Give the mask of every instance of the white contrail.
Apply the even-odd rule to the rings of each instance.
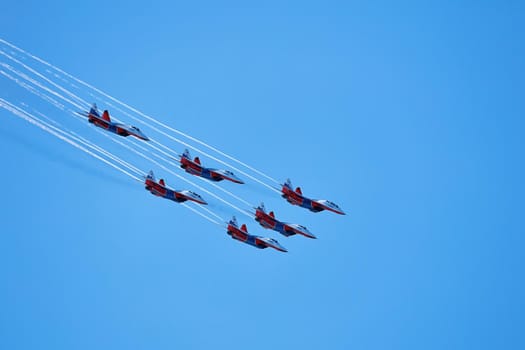
[[[53,94],[54,95],[75,106],[78,108],[82,108],[82,107],[65,97],[51,90],[24,74],[16,70],[10,66],[4,63],[0,63],[4,67],[24,79]],[[138,172],[138,168],[131,168],[128,163],[127,163],[115,156],[108,154],[109,152],[99,148],[98,151],[103,153],[117,162],[131,170]],[[237,196],[230,192],[220,187],[215,184],[212,184],[213,186],[236,199],[249,206],[250,206],[250,203]],[[169,135],[154,127],[152,127],[159,132],[195,150],[200,151],[200,150],[190,146],[190,145]],[[47,79],[44,80],[48,81],[58,88],[66,93],[67,95],[72,96],[80,100],[81,99],[70,93],[66,90],[55,84]],[[8,55],[4,54],[4,55],[27,68],[34,73],[39,74],[26,65]],[[256,181],[264,185],[277,192],[275,189],[258,180],[243,172],[235,168],[237,170],[251,178]],[[233,207],[246,215],[247,212],[237,207],[226,201],[221,198],[220,200]],[[22,83],[18,79],[5,75],[13,80],[18,83]],[[216,158],[208,154],[209,157],[227,165],[227,164]],[[172,150],[165,146],[159,143],[156,143],[172,152]],[[134,119],[144,123],[143,121],[132,116],[130,116]],[[34,89],[30,88],[29,91],[36,93]],[[216,197],[215,195],[203,189],[203,191],[207,192]],[[21,85],[26,88],[29,87],[25,84]],[[91,145],[87,145],[92,148],[97,146]],[[184,181],[189,181],[183,178],[182,178]],[[146,155],[139,154],[144,157]],[[192,185],[197,186],[193,182]],[[82,100],[86,104],[88,103]],[[122,143],[119,144],[123,145]]]
[[[82,141],[86,143],[86,145],[90,145],[90,147],[94,148],[101,153],[111,158],[117,162],[131,170],[140,175],[143,175],[145,172],[142,170],[114,155],[108,151],[107,151],[103,148],[93,143],[74,132],[73,131],[69,131],[71,134],[75,136]],[[110,136],[102,133],[102,135],[109,137]]]
[[[141,182],[140,178],[139,178],[107,160],[91,151],[80,145],[74,141],[56,132],[50,128],[48,126],[37,121],[30,116],[31,114],[27,112],[22,113],[16,109],[10,106],[8,102],[0,98],[0,107],[2,107],[10,112],[14,115],[38,127],[43,130],[67,143],[80,150],[105,163],[110,166],[135,180]]]
[[[7,64],[0,62],[0,65],[22,78],[58,97],[80,109],[83,107],[54,91],[44,86],[38,82],[13,68]],[[158,132],[192,149],[202,153],[207,156],[223,164],[228,166],[228,164],[217,158],[204,152],[197,148],[190,145],[179,139],[175,138],[155,127],[149,125],[143,121],[123,111],[121,111],[133,119],[151,127]],[[270,186],[235,167],[231,167],[234,169],[245,175],[255,181],[267,187],[273,191],[280,193],[276,189]],[[212,183],[213,186],[226,193],[247,205],[250,206],[250,204],[244,200],[230,192]],[[10,76],[7,74],[3,74],[23,87],[28,86],[17,79]],[[155,141],[160,146],[173,152],[170,148],[160,143]],[[35,93],[32,87],[29,91]],[[60,89],[66,92],[68,91],[64,89]],[[4,71],[0,71],[1,74]]]
[[[60,123],[54,120],[53,119],[46,116],[44,114],[33,108],[32,109],[33,113],[38,115],[42,118],[45,119],[49,122],[53,124],[58,127],[63,127]],[[21,105],[25,107],[30,107],[23,103],[22,101]]]
[[[185,203],[181,203],[183,206],[197,214],[209,221],[217,225],[222,226],[222,224],[213,219],[206,215],[200,212],[194,208]]]
[[[169,138],[210,158],[217,161],[222,164],[226,165],[275,192],[280,193],[273,187],[237,168],[183,141],[170,135],[134,116],[108,103],[108,105],[112,106],[133,119],[147,126]],[[0,63],[4,67],[14,73],[58,97],[80,109],[84,108],[83,107],[44,86],[38,82],[8,65],[4,63]],[[89,103],[46,78],[28,66],[12,57],[0,50],[0,54],[5,56],[41,77],[68,95],[73,97],[85,104],[89,105]],[[112,118],[117,121],[117,118]]]
[[[68,129],[65,129],[66,132],[69,133],[67,136],[95,150],[109,158],[110,158],[125,167],[132,171],[133,171],[139,175],[143,175],[145,172],[108,151],[94,143],[79,135],[73,131]],[[62,127],[59,123],[48,117],[43,117],[57,124]],[[101,131],[95,130],[104,136],[109,137],[109,135],[107,135]],[[58,131],[63,132],[63,130],[55,130]],[[74,115],[74,117],[82,118]],[[43,116],[43,114],[39,113],[39,114]]]
[[[22,62],[4,52],[4,51],[0,50],[0,55],[3,55],[13,61],[17,63],[26,69],[57,88],[61,91],[80,102],[85,104],[89,106],[89,103],[81,98],[72,93],[54,82]]]
[[[100,152],[105,154],[110,157],[116,158],[115,160],[134,171],[143,176],[145,172],[142,170],[129,163],[114,155],[108,151],[92,142],[86,139],[71,130],[67,130],[72,134],[90,144],[94,147]],[[95,131],[114,142],[121,143],[116,140],[114,140],[111,136],[95,127]],[[77,116],[73,110],[68,112],[75,118],[79,120],[83,123],[85,123],[84,119],[78,115]]]
[[[49,102],[59,109],[65,111],[65,106],[57,102],[57,101],[35,89],[31,86],[10,75],[2,70],[0,70],[0,74],[1,74],[12,80],[20,86],[32,93],[36,95]],[[143,172],[121,159],[100,147],[84,139],[84,144],[92,149],[95,148],[101,153],[102,153],[118,163],[140,174],[143,174]],[[59,94],[46,88],[42,86],[37,82],[26,76],[22,73],[17,72],[16,70],[12,69],[7,65],[0,62],[0,66],[1,65],[10,70],[24,79],[29,81],[59,97],[70,103],[72,102],[70,101]],[[74,117],[76,118],[83,119],[76,115],[75,112],[68,109],[67,111]],[[101,131],[96,130],[106,137]],[[76,134],[70,131],[68,131],[72,134]],[[82,107],[75,105],[80,108]]]
[[[111,166],[136,180],[141,182],[140,179],[92,152],[86,149],[71,139],[74,139],[88,147],[96,150],[114,161],[139,174],[144,174],[145,172],[124,161],[123,160],[77,134],[69,130],[70,135],[63,131],[39,119],[27,112],[0,98],[0,106],[17,116],[25,120],[64,141]],[[30,92],[49,102],[59,109],[64,110],[64,106],[49,96],[35,89],[31,86],[11,76],[7,73],[0,70],[2,74]],[[218,225],[222,224],[204,214],[197,211],[186,204],[182,203],[185,207],[204,218]],[[7,65],[3,65],[21,77],[48,91],[50,91],[25,75],[14,70]],[[33,110],[43,118],[56,125],[61,126],[61,124],[38,111]],[[223,220],[220,216],[208,209],[203,207],[203,209],[220,220]],[[68,102],[72,103],[61,95],[57,95]],[[73,113],[75,112],[68,109],[68,112],[72,113],[74,117],[78,117]],[[97,131],[108,138],[110,137],[98,130]],[[67,138],[69,135],[70,139]]]
[[[49,127],[65,136],[70,138],[102,154],[118,163],[141,176],[145,172],[137,168],[131,164],[125,161],[101,147],[86,139],[72,131],[65,128],[59,123],[51,118],[48,117],[41,113],[36,111],[39,115],[57,126],[49,125]],[[31,115],[32,118],[43,124],[47,123],[38,118],[33,115]],[[20,108],[16,106],[11,104],[12,107],[17,109],[23,113],[28,113]]]
[[[106,150],[99,146],[89,141],[69,130],[64,130],[50,124],[38,118],[24,110],[6,101],[5,101],[9,106],[17,110],[21,113],[27,114],[28,116],[32,118],[36,121],[59,133],[68,138],[104,155],[107,157],[139,175],[143,175],[145,172],[137,168]],[[48,117],[44,117],[48,120],[51,120],[60,126],[60,124]],[[42,112],[38,114],[43,115]]]
[[[78,144],[74,141],[59,133],[52,129],[48,123],[43,122],[26,111],[23,110],[0,98],[0,106],[10,112],[14,115],[34,125],[69,144],[76,148],[81,150],[95,158],[118,170],[128,176],[137,181],[142,182],[139,178],[129,173],[123,169]],[[202,217],[217,225],[222,226],[219,222],[213,219],[184,203],[180,203],[185,207]],[[211,211],[207,209],[206,210],[220,219],[220,217]]]
[[[83,109],[84,107],[76,103],[56,92],[43,85],[37,81],[22,73],[18,71],[6,63],[0,62],[0,65],[13,73],[46,91],[51,94],[62,99],[63,100],[78,108],[79,109]]]
[[[222,217],[221,217],[211,210],[209,209],[205,206],[199,206],[200,209],[202,209],[206,211],[221,221],[221,222],[224,221]]]
[[[70,103],[80,108],[82,108],[63,96],[43,86],[21,73],[20,73],[13,69],[8,65],[0,62],[0,64],[14,73],[44,89]],[[95,145],[90,145],[91,148],[95,147],[99,148],[99,152],[103,153],[110,158],[131,170],[139,173],[139,170],[128,163]],[[208,193],[241,212],[246,214],[246,211],[243,210],[217,196],[197,185],[192,182],[189,183],[200,188],[207,193]],[[3,74],[30,91],[31,92],[40,95],[37,91],[17,79],[12,77],[7,74]],[[137,152],[130,147],[119,141],[112,139],[115,142],[133,151],[144,158],[149,160],[158,165],[160,164],[140,152]],[[222,191],[241,201],[249,206],[250,204],[239,197],[228,191],[221,188],[214,184],[211,184]],[[185,181],[189,182],[190,181],[172,172],[174,174]],[[70,111],[73,117],[77,117],[74,112]],[[0,71],[1,74],[4,71]]]
[[[25,89],[31,93],[36,95],[49,102],[55,106],[57,108],[62,110],[65,108],[62,104],[55,100],[51,97],[37,90],[33,87],[18,79],[12,76],[6,72],[2,70],[0,70],[0,74],[4,75],[6,77],[14,82],[21,87]]]
[[[102,91],[82,80],[68,73],[46,61],[4,40],[0,38],[0,42],[1,42],[10,47],[53,69],[81,84],[93,90],[119,104],[157,124],[173,132],[183,136],[197,143],[206,147],[227,158],[240,164],[258,174],[276,183],[280,183],[278,181],[262,172],[235,158],[206,143],[183,132],[173,128],[149,116]]]

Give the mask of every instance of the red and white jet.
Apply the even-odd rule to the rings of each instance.
[[[292,235],[299,234],[309,238],[317,238],[306,227],[298,224],[288,223],[283,222],[276,219],[273,210],[267,213],[263,202],[256,208],[255,219],[262,227],[276,231],[287,237]]]
[[[88,117],[88,121],[96,126],[124,137],[130,136],[130,135],[145,141],[149,141],[149,138],[138,128],[134,126],[130,126],[119,123],[112,122],[108,111],[105,109],[101,117],[98,110],[96,104],[93,104],[89,112],[78,113],[83,116]]]
[[[235,215],[229,222],[227,228],[227,233],[234,239],[245,243],[253,246],[260,249],[264,249],[270,247],[282,252],[287,252],[287,250],[282,246],[273,238],[262,237],[249,234],[246,226],[244,223],[239,229]]]
[[[282,195],[280,195],[293,205],[297,205],[308,209],[313,212],[318,212],[326,210],[342,215],[346,215],[341,208],[333,202],[323,199],[311,199],[304,196],[303,195],[300,187],[297,187],[294,192],[291,182],[289,178],[281,188]]]
[[[186,190],[179,191],[168,188],[165,183],[164,179],[160,179],[159,182],[156,182],[155,177],[152,170],[150,171],[145,178],[145,189],[151,192],[153,195],[165,198],[179,203],[187,201],[192,201],[197,203],[206,205],[208,203],[203,200],[201,196],[194,192]]]
[[[193,175],[199,176],[215,182],[226,180],[240,184],[245,183],[241,180],[229,170],[217,169],[202,167],[199,157],[196,157],[192,160],[188,149],[185,149],[184,153],[180,157],[181,168],[182,168],[187,172]]]

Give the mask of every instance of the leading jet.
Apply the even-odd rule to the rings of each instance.
[[[159,182],[156,182],[155,177],[153,171],[150,171],[145,178],[145,189],[152,193],[153,195],[161,197],[180,203],[187,201],[192,201],[197,203],[206,205],[208,203],[203,200],[201,196],[196,193],[187,190],[179,191],[173,190],[167,187],[164,179],[160,179]]]
[[[98,110],[96,104],[93,104],[89,112],[77,113],[83,116],[88,117],[88,121],[96,126],[124,137],[130,136],[130,135],[145,141],[149,141],[149,138],[138,128],[134,126],[130,126],[119,123],[112,122],[108,111],[105,109],[101,116]]]
[[[246,226],[244,223],[239,229],[236,218],[234,215],[229,222],[227,228],[227,234],[231,236],[232,238],[245,243],[253,246],[260,249],[264,249],[270,247],[282,252],[286,252],[288,251],[275,240],[275,239],[257,236],[249,234]]]
[[[342,215],[346,215],[339,207],[339,206],[332,202],[324,199],[311,199],[303,196],[301,188],[297,187],[294,192],[290,179],[286,179],[288,180],[283,184],[282,183],[281,196],[293,205],[297,205],[302,207],[308,209],[313,212],[318,212],[326,210]]]
[[[315,235],[314,235],[304,226],[297,224],[288,223],[282,222],[276,219],[273,210],[267,213],[263,202],[256,208],[255,219],[262,227],[276,231],[287,237],[292,235],[299,234],[309,238],[317,239]]]
[[[230,171],[221,169],[215,169],[203,167],[201,164],[199,157],[196,157],[192,160],[188,149],[185,149],[184,153],[180,157],[181,168],[182,168],[187,172],[193,175],[199,176],[207,179],[216,182],[224,180],[228,180],[239,184],[243,184],[245,183],[241,180]]]

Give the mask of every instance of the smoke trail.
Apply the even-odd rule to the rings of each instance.
[[[141,182],[140,178],[139,178],[107,160],[95,153],[94,153],[70,139],[53,130],[47,125],[35,120],[31,114],[25,111],[23,113],[18,110],[8,102],[0,98],[0,106],[10,112],[14,115],[34,125],[78,149],[103,162],[126,175],[137,181]]]
[[[7,64],[0,63],[2,65],[8,69],[19,75],[23,78],[36,84],[40,87],[51,93],[80,108],[82,108],[66,98],[59,94],[39,84],[24,74],[20,73],[13,69]],[[192,182],[174,173],[170,170],[167,170],[170,172],[187,182],[188,182],[227,204],[248,216],[245,211],[206,190]],[[122,143],[119,141],[112,139],[115,142],[131,150],[144,158],[149,160],[165,169],[167,169],[154,160]],[[99,152],[105,153],[106,155],[122,165],[128,167],[128,169],[133,170],[133,168],[128,166],[126,162],[117,157],[102,149],[103,150]],[[211,184],[217,188],[224,192],[228,194],[249,206],[250,204],[239,197],[228,191],[223,189],[215,184]],[[38,92],[25,84],[19,81],[15,78],[11,77],[7,73],[3,75],[5,75],[19,84],[21,83],[24,84],[23,87],[28,88],[29,91],[34,93],[40,95]],[[168,148],[160,143],[156,143],[166,148]],[[77,117],[72,111],[72,116]],[[134,171],[138,173],[138,169]],[[0,71],[1,74],[4,71]],[[94,147],[99,147],[97,146],[91,146]]]
[[[131,174],[96,154],[92,152],[63,135],[52,129],[52,126],[47,123],[40,120],[30,113],[20,108],[15,106],[1,98],[0,99],[0,106],[10,112],[14,115],[34,125],[60,139],[68,143],[74,147],[81,150],[95,158],[118,170],[128,176],[137,181],[142,182],[139,178]],[[180,203],[185,207],[190,210],[209,221],[217,225],[222,226],[219,222],[200,212],[184,203]],[[220,219],[220,217],[211,211],[207,209],[206,210]],[[58,131],[62,131],[59,128]]]
[[[37,111],[36,111],[39,115],[45,117],[43,118],[58,126],[53,126],[38,118],[33,115],[30,116],[40,123],[45,124],[50,128],[57,132],[62,134],[67,137],[88,147],[100,153],[122,165],[132,171],[140,175],[144,174],[144,172],[118,157],[101,147],[67,129],[60,129],[61,124]],[[7,102],[11,107],[16,109],[22,113],[28,113],[20,108],[8,102]]]
[[[183,136],[193,141],[210,149],[223,156],[240,164],[258,174],[278,184],[278,181],[262,172],[235,158],[206,143],[183,132],[173,128],[159,121],[124,103],[89,84],[86,82],[79,79],[57,67],[46,61],[0,38],[0,42],[1,42],[10,47],[53,69],[81,84],[93,90],[119,104],[157,124],[173,132]]]
[[[4,52],[5,51],[0,50],[0,55],[3,55],[13,61],[25,68],[27,70],[31,72],[47,82],[57,88],[61,91],[68,95],[72,98],[76,99],[78,102],[83,103],[89,106],[89,103],[62,87],[38,72],[27,65],[11,56]]]
[[[199,208],[204,210],[208,212],[210,214],[214,216],[218,219],[222,221],[224,221],[221,217],[211,210],[204,206],[199,206]]]
[[[0,106],[15,115],[23,119],[62,140],[96,158],[136,180],[141,182],[140,179],[85,148],[74,141],[76,141],[94,150],[95,150],[134,172],[140,174],[146,173],[139,169],[79,135],[70,130],[62,130],[38,118],[24,110],[0,98]],[[49,102],[57,108],[64,111],[66,107],[47,95],[37,90],[31,86],[1,70],[0,73],[30,92]],[[15,74],[50,93],[79,108],[83,108],[78,104],[51,90],[31,78],[8,65],[0,62],[1,65]],[[186,204],[181,203],[187,208],[204,218],[218,225],[222,224],[204,214],[197,211]],[[35,109],[34,112],[55,125],[61,126],[61,124],[50,118]],[[51,82],[56,87],[88,105],[88,103]],[[220,216],[203,206],[203,209],[220,220],[223,220]],[[107,135],[97,129],[99,133],[122,145],[122,143],[112,139]],[[35,74],[40,75],[17,60],[13,61],[23,65]],[[73,110],[67,109],[74,117],[81,118],[75,115]],[[47,81],[50,80],[43,78]]]
[[[197,214],[209,221],[219,226],[222,226],[221,223],[220,223],[206,215],[200,212],[194,208],[185,203],[181,203],[183,206]]]
[[[0,63],[2,66],[21,77],[54,95],[75,106],[81,108],[78,104],[44,86],[38,82],[8,65],[4,63]],[[118,163],[137,173],[140,171],[132,166],[128,163],[115,156],[95,145],[84,142],[80,142],[93,149],[96,149]],[[190,183],[236,209],[245,215],[250,216],[247,212],[226,201],[197,185],[192,182]],[[30,91],[42,97],[36,90],[21,82],[17,79],[10,76],[6,72],[1,71],[6,76]],[[214,184],[211,184],[215,187],[226,193],[247,205],[250,206],[248,202],[228,191]],[[40,76],[40,74],[19,61],[4,53],[4,55],[27,68],[31,71]],[[174,138],[158,129],[154,127],[153,128],[170,138],[177,140],[183,144],[193,149],[197,149],[180,140]],[[56,84],[52,82],[51,83],[69,95],[81,100],[81,99],[70,93]],[[136,153],[160,166],[160,164],[154,161],[150,158],[141,153]],[[265,184],[247,174],[245,175],[267,186],[266,184]],[[168,170],[169,171],[178,177],[188,182],[189,181]],[[222,161],[212,156],[208,155],[210,157],[224,164]],[[167,147],[157,142],[157,144],[173,152]],[[115,140],[114,141],[128,148],[130,147]],[[132,116],[130,117],[143,123],[143,121]],[[58,107],[63,110],[63,106]],[[82,100],[86,105],[88,103]],[[76,141],[80,141],[77,137]],[[50,82],[47,78],[46,81]],[[274,190],[271,186],[270,189]],[[0,54],[2,54],[1,49]]]
[[[69,133],[77,136],[77,142],[80,142],[79,138],[83,140],[83,144],[102,153],[118,163],[139,174],[145,173],[135,167],[93,143],[79,136],[75,133],[68,130]],[[48,96],[35,89],[31,86],[11,76],[2,70],[0,70],[0,74],[1,74],[12,80],[20,86],[32,93],[49,102],[59,109],[65,111],[65,106]],[[13,69],[9,66],[0,62],[1,65],[7,68],[16,74],[29,81],[59,97],[71,103],[72,102],[60,95],[42,86],[37,82],[26,76],[22,73],[20,73]],[[81,119],[75,112],[68,109],[68,111],[73,117]],[[101,131],[97,130],[100,133],[105,136]],[[53,120],[47,117],[45,118],[49,120]]]
[[[10,75],[4,71],[0,69],[0,74],[4,75],[6,77],[14,82],[21,87],[25,89],[31,93],[36,95],[49,102],[57,108],[63,110],[64,110],[65,107],[57,101],[47,95],[43,93],[42,93],[31,86]]]
[[[72,101],[58,93],[54,91],[43,85],[37,81],[18,71],[6,63],[0,62],[0,66],[2,66],[20,77],[30,82],[51,94],[62,99],[63,100],[80,109],[84,108],[84,107]],[[16,80],[6,74],[3,74],[12,80],[16,82],[18,82],[18,80]]]
[[[79,108],[83,108],[80,106],[74,102],[44,86],[38,82],[8,65],[0,62],[0,64],[12,72],[50,93]],[[223,164],[228,165],[228,164],[219,159],[204,152],[199,149],[188,144],[181,140],[177,139],[155,127],[149,125],[143,121],[123,111],[121,111],[133,119],[147,125],[163,135],[192,149],[198,151],[211,158]],[[244,172],[234,167],[231,167],[234,169],[245,175],[255,181],[267,187],[273,191],[280,193],[276,189],[272,187]],[[217,188],[249,206],[250,204],[239,197],[228,191],[214,184],[213,185]],[[4,75],[25,88],[28,85],[21,82],[17,79],[10,76],[1,70],[0,73],[5,73]],[[155,141],[160,146],[172,152],[173,152],[170,148],[160,143]],[[30,91],[38,95],[31,87],[29,90]],[[66,91],[70,95],[74,95],[61,88],[61,90]],[[58,86],[56,83],[52,85]]]
[[[64,129],[62,130],[56,128],[56,131],[60,132],[75,140],[100,153],[122,165],[140,175],[144,175],[144,171],[131,164],[120,158],[96,144],[81,136],[73,131],[63,127],[60,123],[53,119],[46,116],[38,111],[35,110],[35,113],[52,123],[56,126]],[[102,135],[111,139],[108,135],[97,129],[94,131],[96,131]],[[73,116],[82,119],[81,117],[74,115]],[[34,118],[38,120],[35,116]]]
[[[108,105],[112,106],[131,118],[149,127],[174,141],[203,154],[204,155],[220,163],[230,167],[235,170],[253,180],[273,191],[277,193],[281,193],[273,187],[237,168],[197,148],[179,139],[172,136],[134,116],[108,103]],[[2,66],[21,77],[27,80],[58,97],[80,109],[84,108],[83,107],[44,86],[38,82],[8,65],[4,63],[0,63]],[[64,92],[68,95],[73,97],[85,104],[89,105],[89,103],[63,88],[59,85],[46,78],[28,66],[16,59],[0,50],[0,54],[5,56],[21,65],[35,74],[39,76]],[[141,112],[137,111],[140,114],[144,116],[148,119],[153,119],[150,117],[142,114]],[[172,129],[162,123],[157,122],[163,126]],[[117,122],[119,120],[113,117]],[[168,147],[164,146],[168,149]]]
[[[131,170],[140,175],[143,175],[145,172],[142,170],[127,162],[107,151],[103,148],[93,143],[72,131],[68,130],[70,134],[71,134],[90,147],[94,148],[95,149],[101,153],[112,159]],[[109,137],[109,135],[102,134],[105,136]]]
[[[74,141],[79,143],[106,156],[107,157],[141,176],[145,172],[141,170],[132,165],[99,146],[82,137],[77,135],[73,132],[66,129],[64,130],[50,124],[38,118],[33,115],[29,115],[35,120],[43,124],[66,137],[68,137]],[[11,107],[19,111],[19,112],[29,114],[22,109],[14,105],[7,102]],[[49,117],[44,117],[47,119],[60,126],[60,124]],[[43,115],[42,112],[38,114]]]

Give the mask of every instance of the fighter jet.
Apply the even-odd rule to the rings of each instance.
[[[206,168],[202,166],[199,157],[196,157],[192,160],[188,149],[185,149],[184,153],[180,157],[181,168],[182,168],[187,172],[193,175],[200,176],[209,180],[219,182],[217,181],[228,180],[239,184],[243,184],[245,183],[241,180],[230,171],[221,169]]]
[[[152,170],[150,171],[145,178],[145,189],[151,192],[153,195],[165,198],[179,203],[187,201],[192,201],[197,203],[206,205],[208,203],[203,200],[201,196],[191,191],[186,190],[180,191],[173,190],[167,187],[166,186],[164,179],[160,179],[158,183],[156,182],[155,177]]]
[[[255,247],[260,249],[264,249],[270,247],[282,252],[287,252],[287,250],[278,243],[275,239],[257,236],[251,235],[248,233],[246,225],[244,223],[239,229],[236,218],[234,215],[229,222],[227,228],[227,232],[232,238],[251,245]]]
[[[297,224],[288,223],[282,222],[276,219],[273,210],[267,213],[263,202],[256,208],[255,219],[262,227],[276,231],[282,234],[287,237],[293,235],[298,234],[302,235],[306,237],[315,239],[316,237],[304,226]]]
[[[330,201],[323,199],[311,199],[302,195],[301,187],[297,187],[294,192],[291,182],[289,178],[281,188],[282,195],[280,195],[293,205],[297,205],[308,209],[313,212],[318,212],[326,210],[342,215],[346,214],[334,203]]]
[[[140,131],[140,129],[134,126],[130,126],[119,123],[112,122],[108,111],[105,109],[101,117],[98,110],[96,104],[93,104],[89,112],[77,113],[83,116],[88,117],[88,121],[96,126],[124,137],[130,136],[131,135],[135,137],[145,141],[149,141],[149,138],[145,134]]]

